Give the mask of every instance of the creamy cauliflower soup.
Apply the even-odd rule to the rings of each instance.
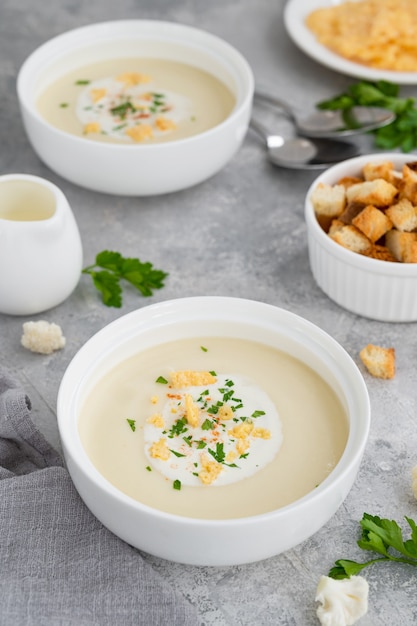
[[[211,74],[193,66],[173,61],[147,58],[109,60],[77,69],[53,82],[40,95],[37,102],[38,110],[45,119],[54,126],[69,133],[94,140],[131,144],[150,144],[186,138],[203,132],[219,124],[229,116],[235,104],[235,99],[228,87]]]
[[[264,513],[286,505],[310,492],[332,471],[342,455],[348,436],[348,421],[339,399],[327,383],[310,368],[297,359],[266,345],[251,341],[216,337],[205,337],[168,342],[143,351],[121,363],[102,378],[91,391],[82,406],[78,424],[82,443],[93,464],[106,479],[124,493],[149,506],[171,513],[195,518],[216,519],[236,518]]]

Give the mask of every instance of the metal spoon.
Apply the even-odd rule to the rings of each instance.
[[[353,135],[363,133],[388,125],[396,118],[393,112],[383,108],[366,106],[355,106],[347,111],[335,110],[317,110],[304,119],[299,119],[288,104],[276,97],[256,90],[254,98],[279,108],[284,114],[295,126],[299,134],[304,136],[329,138],[336,137]]]
[[[251,119],[249,127],[262,137],[267,147],[268,157],[273,164],[281,167],[293,169],[322,169],[328,167],[333,164],[358,155],[359,151],[357,147],[352,144],[342,141],[338,141],[334,139],[320,139],[312,140],[302,137],[298,137],[287,139],[277,134],[272,134],[257,120]]]

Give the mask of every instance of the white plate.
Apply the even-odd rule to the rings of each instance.
[[[288,34],[296,45],[309,56],[323,65],[343,74],[372,81],[385,80],[398,84],[417,84],[417,72],[400,72],[374,69],[345,59],[331,51],[319,43],[314,35],[305,25],[305,17],[314,10],[339,4],[344,0],[288,0],[284,12],[284,21]]]

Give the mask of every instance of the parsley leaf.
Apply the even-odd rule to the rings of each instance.
[[[383,107],[392,111],[396,114],[396,119],[387,126],[371,131],[375,138],[375,146],[387,150],[399,148],[404,152],[409,152],[417,147],[417,115],[416,102],[414,98],[399,98],[399,85],[382,80],[375,82],[361,81],[350,86],[346,92],[335,97],[317,104],[317,108],[327,110],[342,110],[345,123],[349,124],[349,110],[356,105]]]
[[[208,451],[215,460],[219,463],[223,463],[225,459],[224,444],[222,443],[216,443],[216,449],[215,451],[209,448]]]
[[[362,534],[357,544],[361,549],[377,553],[382,556],[373,558],[365,562],[361,563],[350,560],[341,559],[336,561],[334,566],[329,573],[330,577],[338,579],[346,578],[357,574],[366,567],[377,562],[385,561],[393,561],[408,564],[417,567],[417,528],[416,524],[412,519],[405,517],[411,529],[411,539],[404,540],[402,531],[399,525],[395,521],[374,516],[364,513],[362,520],[360,522],[362,529]]]
[[[126,281],[134,287],[145,297],[153,295],[153,290],[162,288],[164,285],[164,279],[169,275],[162,270],[154,269],[152,263],[148,262],[143,263],[138,258],[126,258],[117,252],[105,250],[96,255],[95,263],[83,269],[81,273],[90,275],[96,288],[101,294],[103,303],[110,307],[120,308],[122,304],[122,288],[119,281],[123,280]]]
[[[127,422],[129,425],[132,431],[135,432],[136,428],[136,420],[130,419],[127,418]]]

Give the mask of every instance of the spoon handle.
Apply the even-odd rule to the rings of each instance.
[[[264,92],[256,90],[254,94],[255,99],[260,100],[266,103],[277,107],[281,109],[284,114],[288,117],[290,121],[296,124],[296,118],[289,105],[285,102],[276,97]]]

